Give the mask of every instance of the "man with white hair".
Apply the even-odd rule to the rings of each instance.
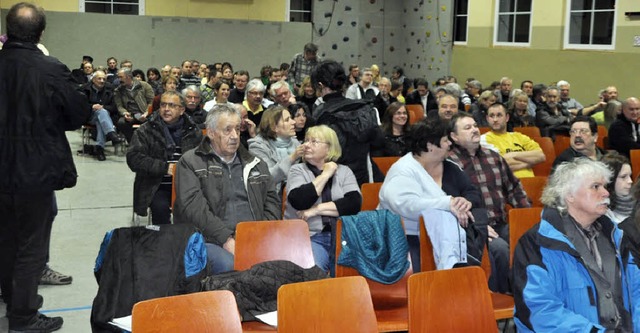
[[[269,91],[275,103],[282,106],[286,108],[293,103],[295,103],[295,98],[291,93],[291,89],[290,91],[289,84],[284,80],[280,80],[271,84]]]
[[[562,80],[557,82],[557,86],[559,90],[560,94],[560,99],[559,104],[563,106],[563,108],[569,111],[573,115],[577,115],[579,111],[583,109],[583,105],[573,98],[569,97],[570,91],[570,83],[564,80]]]
[[[640,330],[640,321],[637,314],[640,301],[637,294],[640,286],[639,269],[632,254],[625,252],[624,256],[619,253],[623,233],[606,215],[609,203],[609,194],[605,188],[613,173],[604,163],[585,158],[579,158],[560,165],[550,177],[540,200],[545,206],[541,216],[541,221],[521,237],[515,250],[513,262],[513,274],[515,309],[515,321],[518,332],[629,332]]]

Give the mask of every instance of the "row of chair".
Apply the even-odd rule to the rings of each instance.
[[[476,267],[418,273],[410,276],[407,283],[408,291],[408,332],[497,332],[497,326],[491,310],[491,302],[483,271]],[[282,333],[333,332],[373,333],[378,331],[376,316],[367,282],[360,275],[283,285],[278,291],[277,331]],[[166,297],[139,302],[133,308],[132,332],[137,333],[186,332],[198,333],[217,332],[239,333],[243,331],[234,296],[230,291],[211,291],[185,295]]]

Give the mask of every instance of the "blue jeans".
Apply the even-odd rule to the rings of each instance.
[[[97,145],[104,148],[106,141],[106,135],[111,132],[115,131],[114,125],[108,111],[103,108],[93,112],[93,113],[88,123],[96,126],[97,134],[96,141]]]
[[[335,251],[332,242],[332,233],[327,231],[321,232],[311,236],[311,245],[315,263],[316,265],[325,271],[330,272],[334,275],[335,257]]]
[[[226,272],[234,270],[234,257],[231,253],[219,246],[211,243],[206,243],[207,253],[207,259],[209,268],[213,274],[217,274]]]

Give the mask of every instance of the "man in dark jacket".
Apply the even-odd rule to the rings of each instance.
[[[69,144],[63,131],[79,128],[89,117],[86,97],[76,90],[77,85],[72,81],[69,69],[55,58],[45,56],[36,46],[46,26],[45,10],[30,3],[18,3],[9,10],[6,17],[8,40],[0,52],[0,139],[0,172],[4,175],[0,179],[0,272],[3,298],[7,304],[10,331],[20,332],[25,331],[51,332],[60,328],[64,321],[59,317],[48,317],[37,312],[43,299],[37,295],[38,283],[45,266],[50,236],[54,191],[75,186],[77,175]]]
[[[82,91],[87,97],[89,101],[89,106],[92,115],[88,123],[96,126],[96,158],[100,161],[104,161],[106,158],[104,154],[104,148],[106,141],[111,141],[114,145],[122,143],[125,140],[117,135],[112,118],[112,114],[117,116],[118,112],[113,97],[113,91],[110,87],[106,86],[106,74],[101,70],[97,70],[92,76],[91,81],[82,86]]]
[[[281,208],[277,193],[266,163],[248,152],[240,143],[241,115],[231,106],[224,104],[216,104],[209,113],[206,120],[207,136],[196,149],[186,152],[178,162],[176,173],[176,199],[174,207],[174,219],[176,223],[193,223],[206,239],[208,260],[214,274],[232,270],[234,263],[235,240],[234,236],[237,223],[244,221],[275,220],[281,217]]]
[[[153,225],[170,224],[173,171],[177,162],[183,153],[196,147],[202,139],[202,132],[185,113],[186,99],[176,92],[165,92],[161,97],[160,110],[145,123],[134,133],[131,145],[127,154],[127,163],[131,170],[136,173],[134,185],[134,209],[137,215],[147,216],[147,208],[151,208]]]
[[[411,93],[406,96],[406,105],[413,105],[417,104],[422,106],[426,116],[427,112],[438,108],[437,102],[435,96],[430,92],[428,88],[428,84],[427,80],[423,79],[417,79],[414,84],[415,90]]]
[[[637,121],[640,117],[640,99],[635,97],[631,97],[622,102],[622,112],[611,125],[609,129],[609,144],[611,148],[628,157],[630,149],[640,149],[640,126]]]

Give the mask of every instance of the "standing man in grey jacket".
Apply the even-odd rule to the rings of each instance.
[[[209,113],[205,122],[207,134],[205,138],[196,149],[186,152],[178,162],[176,172],[176,200],[174,206],[174,219],[176,223],[193,223],[205,237],[209,264],[214,274],[233,270],[235,245],[235,230],[237,223],[244,221],[275,220],[281,215],[278,197],[267,164],[247,151],[240,143],[240,130],[241,118],[239,112],[234,108],[225,104],[217,104]]]
[[[38,294],[38,285],[47,260],[54,204],[54,191],[76,186],[77,174],[65,131],[77,129],[88,120],[90,114],[86,97],[76,89],[77,84],[73,82],[69,69],[55,58],[46,56],[36,47],[46,26],[46,17],[43,9],[29,3],[18,3],[9,10],[6,17],[8,40],[0,52],[0,170],[0,231],[0,282],[9,320],[9,332],[51,332],[59,329],[63,323],[62,317],[48,317],[38,312],[43,300]]]

